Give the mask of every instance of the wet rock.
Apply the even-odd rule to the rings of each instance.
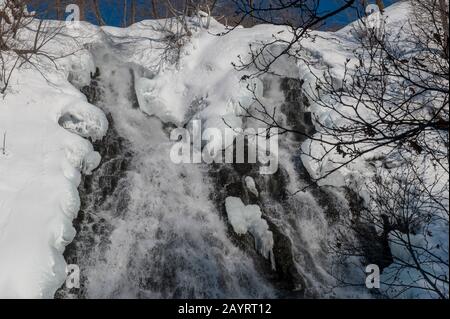
[[[287,78],[282,78],[280,84],[280,88],[283,92],[285,97],[285,101],[281,106],[280,110],[286,116],[287,122],[286,124],[298,133],[293,136],[297,141],[301,141],[305,140],[307,136],[310,136],[315,133],[315,129],[312,120],[311,112],[308,111],[309,102],[302,88],[304,81],[299,79]]]
[[[248,161],[249,155],[248,157],[249,152],[248,139],[246,136],[244,139],[244,159],[245,159],[244,163],[238,163],[236,156],[237,156],[236,145],[236,139],[234,140],[233,145],[233,165],[232,163],[233,168],[241,177],[247,174],[251,174],[249,173],[253,170],[256,170],[259,166],[255,163],[249,163]]]
[[[102,92],[99,86],[100,69],[97,67],[95,72],[94,75],[91,71],[91,83],[88,85],[81,88],[80,90],[86,97],[89,103],[96,105],[99,101]]]
[[[272,231],[274,240],[274,245],[273,252],[276,257],[276,270],[279,276],[280,280],[285,286],[286,289],[290,291],[294,291],[297,293],[302,295],[306,286],[305,280],[303,278],[299,273],[295,265],[294,260],[292,245],[290,238],[284,234],[275,224],[268,220],[270,230]]]
[[[233,182],[235,183],[230,183],[226,185],[225,186],[225,191],[228,196],[239,197],[245,197],[245,191],[242,186],[242,183],[240,182]]]
[[[175,123],[169,122],[163,122],[162,127],[164,131],[167,135],[167,136],[171,137],[170,136],[171,131],[177,128],[177,125]]]
[[[374,226],[371,220],[367,218],[367,212],[362,200],[352,189],[344,189],[349,206],[349,210],[353,217],[349,220],[340,215],[339,222],[343,222],[343,226],[350,232],[354,234],[355,242],[351,241],[351,237],[340,236],[338,246],[344,247],[337,247],[338,253],[343,252],[354,255],[363,255],[365,264],[376,264],[382,270],[392,264],[393,258],[388,239],[388,235],[391,230],[391,225],[385,222],[383,231],[380,234]]]
[[[256,183],[260,188],[262,193],[264,193],[269,196],[274,200],[281,202],[286,199],[287,194],[286,187],[289,182],[289,177],[287,171],[283,167],[279,167],[276,173],[271,175],[256,175],[255,179]]]
[[[136,84],[136,77],[135,72],[132,67],[129,70],[130,74],[131,82],[129,93],[129,99],[131,102],[131,104],[132,108],[137,109],[141,106],[139,106],[139,101],[137,95],[135,86]]]

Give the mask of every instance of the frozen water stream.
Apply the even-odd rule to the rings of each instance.
[[[152,78],[153,74],[141,66],[123,61],[119,58],[126,56],[127,45],[105,37],[102,42],[89,48],[100,74],[95,74],[91,86],[82,89],[91,102],[102,108],[110,119],[110,129],[104,140],[94,145],[102,156],[102,163],[92,176],[85,176],[80,188],[82,207],[76,223],[77,236],[65,253],[66,263],[79,265],[81,274],[81,290],[60,290],[56,297],[75,298],[245,298],[272,297],[312,297],[325,296],[330,282],[328,245],[335,231],[329,222],[338,218],[340,211],[349,209],[343,194],[338,191],[315,187],[313,192],[300,192],[293,196],[287,195],[307,184],[309,176],[297,156],[299,141],[280,140],[279,171],[269,176],[260,175],[258,165],[230,165],[174,164],[170,159],[169,153],[174,142],[169,140],[167,125],[156,117],[149,116],[140,110],[134,84],[136,77]],[[251,234],[236,235],[226,219],[225,199],[230,196],[241,198],[245,204],[259,205],[264,219],[273,235],[273,250],[270,260],[258,253]],[[303,130],[311,129],[303,101],[300,79],[269,79],[264,96],[268,103],[281,104],[282,111]],[[250,196],[244,182],[247,175],[254,178],[260,195]]]
[[[169,155],[171,143],[159,119],[146,116],[138,109],[133,108],[132,88],[130,67],[115,59],[110,50],[98,48],[93,50],[95,61],[101,72],[98,82],[102,97],[97,104],[110,114],[114,124],[103,144],[113,154],[103,154],[103,162],[81,192],[83,203],[78,234],[65,256],[68,260],[78,264],[81,272],[82,288],[73,295],[66,291],[59,291],[64,297],[99,298],[136,297],[140,298],[207,297],[274,297],[274,291],[266,281],[258,275],[253,262],[227,238],[225,223],[209,198],[210,184],[206,178],[202,166],[190,164],[184,165],[172,164]],[[111,193],[102,195],[101,188]]]

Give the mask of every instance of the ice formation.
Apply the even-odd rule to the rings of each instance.
[[[232,226],[235,233],[242,236],[248,232],[255,238],[255,247],[265,258],[270,260],[274,269],[275,269],[275,264],[273,256],[273,236],[266,221],[262,218],[262,214],[259,205],[244,205],[241,199],[236,197],[227,197],[225,203],[227,213],[229,221]]]

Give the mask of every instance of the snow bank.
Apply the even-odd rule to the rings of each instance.
[[[0,99],[0,134],[6,133],[6,152],[0,154],[0,298],[52,298],[56,289],[62,285],[66,277],[66,263],[62,255],[65,247],[75,237],[75,230],[72,225],[72,221],[77,215],[80,205],[77,189],[81,178],[81,173],[88,174],[97,167],[100,161],[100,155],[94,151],[92,144],[86,139],[99,140],[105,135],[108,125],[105,115],[100,110],[86,102],[85,96],[67,82],[67,73],[63,71],[71,68],[66,65],[61,72],[54,72],[47,75],[47,82],[36,70],[19,70],[13,74],[12,85],[5,96]],[[90,70],[85,70],[88,77]]]
[[[186,88],[182,82],[175,77],[169,80],[168,78],[160,75],[152,79],[148,79],[143,77],[136,80],[135,87],[140,109],[149,115],[153,115],[156,116],[165,122],[171,122],[180,125],[183,123],[186,107],[178,102],[180,100],[172,98],[185,92]]]
[[[237,55],[243,56],[247,54],[250,44],[260,40],[270,40],[273,30],[273,26],[261,26],[250,29],[237,29],[227,36],[219,37],[214,35],[225,31],[225,27],[213,21],[209,30],[201,29],[194,33],[188,44],[183,49],[178,66],[166,66],[157,70],[156,75],[152,78],[138,78],[136,82],[136,90],[141,110],[150,115],[154,115],[166,122],[171,122],[179,126],[190,128],[192,120],[202,120],[202,133],[207,129],[216,129],[225,135],[225,129],[229,127],[238,129],[243,128],[244,124],[241,117],[244,108],[251,106],[254,102],[253,94],[248,88],[254,89],[256,97],[261,98],[263,94],[263,82],[259,79],[240,80],[246,72],[239,72],[232,66],[231,62],[237,62]],[[233,142],[233,138],[224,140],[215,139],[207,145],[213,149],[228,148]],[[221,142],[224,145],[216,145],[214,140]],[[158,59],[153,51],[154,60]],[[150,66],[149,62],[145,62],[146,67]]]
[[[261,217],[262,214],[259,205],[244,205],[240,198],[234,197],[227,197],[225,201],[225,205],[229,221],[233,228],[236,234],[242,235],[248,232],[255,238],[255,246],[258,251],[262,255],[267,259],[270,259],[273,269],[275,269],[275,263],[272,249],[274,244],[273,239],[273,235],[268,226],[267,222]]]

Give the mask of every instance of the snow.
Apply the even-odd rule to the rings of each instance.
[[[410,15],[412,9],[410,1],[399,1],[391,5],[386,8],[381,16],[380,26],[391,35],[397,35],[400,33],[404,33],[401,30],[405,25]],[[358,20],[354,22],[337,31],[336,34],[345,39],[352,42],[360,36],[359,33],[365,22]],[[368,16],[368,20],[372,20],[375,18],[376,12]]]
[[[0,154],[0,298],[52,298],[55,291],[65,280],[66,263],[62,255],[65,246],[72,241],[75,233],[72,223],[78,212],[80,204],[77,188],[80,182],[80,174],[88,174],[100,163],[100,156],[86,138],[100,140],[106,132],[108,125],[105,115],[97,108],[87,103],[84,95],[66,81],[66,74],[56,72],[48,76],[48,82],[34,69],[22,69],[13,74],[12,86],[0,101],[0,133],[6,132],[6,155]],[[66,118],[70,115],[73,121],[65,121],[62,128],[58,123],[61,118]]]
[[[259,205],[244,205],[241,199],[236,197],[227,197],[225,201],[225,205],[229,221],[232,226],[235,233],[242,236],[248,232],[255,238],[255,247],[266,259],[270,259],[273,269],[275,269],[275,263],[273,257],[273,235],[268,226],[267,222],[261,217],[262,215]]]
[[[179,84],[179,81],[174,81],[167,83],[164,79],[160,79],[158,76],[152,79],[142,78],[138,78],[136,82],[136,92],[140,108],[143,111],[149,115],[154,115],[156,116],[165,122],[171,122],[179,125],[183,120],[183,107],[179,105],[175,105],[164,99],[165,94],[164,94],[163,90],[174,92],[178,92],[182,91],[177,84]]]

